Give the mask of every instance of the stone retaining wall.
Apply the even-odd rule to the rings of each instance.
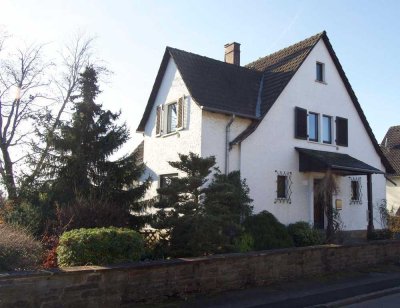
[[[234,289],[265,285],[275,282],[290,279],[300,279],[307,276],[351,269],[364,268],[371,265],[400,260],[400,241],[376,241],[378,242],[344,246],[320,246],[274,250],[241,254],[231,254],[212,256],[212,257],[136,263],[122,266],[104,267],[82,267],[66,268],[62,270],[42,271],[31,273],[0,273],[0,307],[107,307],[130,306],[139,302],[158,301],[172,297],[179,297],[183,298],[195,293],[219,292]]]

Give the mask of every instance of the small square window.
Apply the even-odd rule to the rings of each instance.
[[[319,141],[318,122],[318,114],[314,113],[309,113],[308,118],[308,137],[310,141],[314,141],[318,142]]]
[[[168,187],[171,183],[172,178],[176,177],[179,175],[176,173],[172,174],[168,174],[160,175],[160,178],[159,187],[162,188]]]
[[[172,103],[167,106],[167,133],[170,133],[176,131],[177,121],[177,103]]]
[[[320,82],[324,82],[325,81],[324,78],[324,64],[319,62],[317,62],[316,65],[316,80]]]
[[[323,143],[331,144],[332,142],[332,117],[324,115],[323,117],[322,130],[322,135]]]

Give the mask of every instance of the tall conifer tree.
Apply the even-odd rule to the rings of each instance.
[[[98,73],[94,67],[88,66],[81,76],[80,83],[80,94],[76,99],[72,120],[62,124],[59,132],[54,139],[54,179],[51,190],[51,201],[63,204],[72,204],[81,198],[93,200],[100,200],[125,209],[129,215],[130,210],[138,210],[137,202],[144,194],[148,186],[148,180],[140,184],[139,179],[143,172],[144,167],[142,163],[137,163],[137,153],[133,153],[116,160],[109,159],[129,138],[129,132],[125,124],[120,125],[115,122],[119,119],[120,113],[113,113],[108,110],[104,110],[100,104],[96,104],[95,100],[100,92],[98,84]]]

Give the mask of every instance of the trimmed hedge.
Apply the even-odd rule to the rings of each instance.
[[[316,230],[311,227],[309,223],[302,221],[300,221],[292,224],[289,224],[287,228],[289,233],[293,239],[294,244],[298,247],[318,245],[323,244],[323,238],[319,230]]]
[[[270,249],[292,247],[293,243],[292,239],[288,233],[287,228],[275,218],[275,216],[267,211],[263,211],[255,215],[249,216],[244,225],[246,232],[250,234],[254,241],[254,250],[265,250]]]
[[[62,233],[57,250],[58,265],[62,267],[69,266],[92,265],[107,265],[135,261],[139,261],[144,251],[144,241],[141,235],[132,230],[124,228],[108,227],[109,228],[77,229]]]

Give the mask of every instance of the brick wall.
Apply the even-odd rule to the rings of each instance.
[[[29,273],[0,273],[0,307],[66,307],[129,306],[136,302],[157,301],[170,297],[185,297],[194,293],[220,292],[226,290],[265,285],[278,281],[297,278],[343,270],[361,268],[376,264],[399,260],[400,253],[400,241],[382,241],[372,243],[344,246],[322,246],[276,250],[239,254],[216,255],[212,257],[136,263],[123,266],[103,267],[79,267]]]

